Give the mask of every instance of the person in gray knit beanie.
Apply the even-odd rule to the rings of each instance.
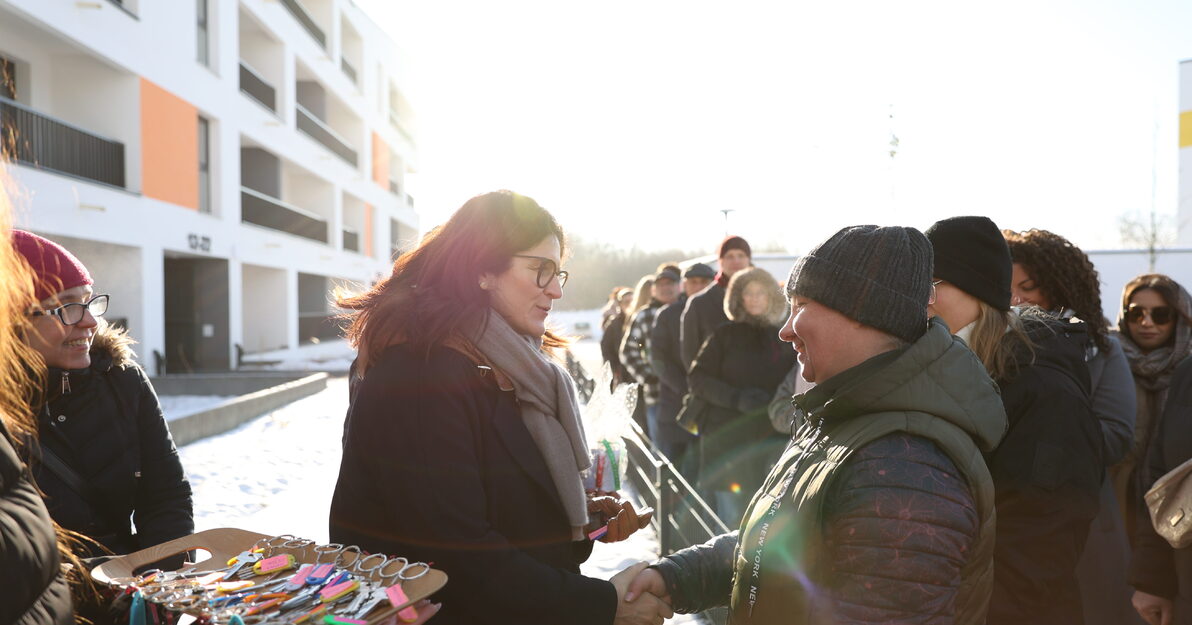
[[[910,343],[921,337],[927,328],[927,308],[930,295],[933,265],[933,247],[924,235],[914,228],[861,225],[843,228],[796,262],[790,273],[786,288],[788,297],[800,296],[814,300],[837,311],[858,322],[876,328]]]

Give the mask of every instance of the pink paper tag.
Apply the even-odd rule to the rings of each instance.
[[[314,567],[313,565],[307,564],[301,567],[296,574],[291,577],[287,584],[288,585],[292,585],[299,587],[303,585],[308,575]]]
[[[323,602],[329,602],[345,594],[354,590],[358,587],[358,582],[354,581],[347,581],[336,585],[325,588],[319,592]]]
[[[596,540],[604,536],[608,531],[608,525],[605,525],[593,531],[588,534],[589,540]]]
[[[258,563],[257,570],[261,573],[267,573],[276,570],[286,568],[293,565],[293,557],[287,554],[283,554],[266,559]]]
[[[410,603],[410,600],[398,583],[387,588],[385,592],[392,606],[396,608],[404,605]],[[411,606],[408,606],[403,609],[399,610],[398,615],[403,622],[410,623],[415,621],[418,617],[417,611]]]

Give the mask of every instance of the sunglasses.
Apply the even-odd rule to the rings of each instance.
[[[1132,323],[1140,323],[1147,315],[1155,325],[1165,325],[1174,321],[1176,317],[1175,310],[1168,306],[1160,306],[1152,308],[1147,308],[1138,304],[1130,304],[1123,312],[1126,321]]]
[[[543,289],[547,288],[551,280],[557,277],[559,281],[559,286],[562,290],[569,277],[568,271],[560,271],[557,264],[551,259],[543,257],[526,255],[514,255],[514,257],[523,258],[539,261],[536,278],[536,285]]]

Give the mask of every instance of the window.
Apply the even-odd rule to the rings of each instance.
[[[198,117],[198,157],[199,179],[199,199],[198,206],[199,212],[208,214],[212,213],[211,196],[210,155],[210,123],[206,118]]]
[[[204,65],[210,66],[209,51],[208,14],[208,0],[196,0],[197,12],[197,60]]]
[[[13,62],[3,57],[0,57],[0,97],[6,98],[12,100],[16,100],[16,67]]]

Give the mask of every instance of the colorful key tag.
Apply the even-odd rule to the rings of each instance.
[[[307,575],[306,584],[311,585],[317,585],[326,582],[330,576],[334,573],[335,567],[332,563],[316,565],[313,570]]]
[[[201,577],[196,580],[196,584],[200,586],[208,586],[217,583],[224,577],[224,573],[221,571],[217,571],[205,576]]]
[[[398,608],[411,602],[399,584],[396,584],[385,589],[386,596],[393,607]],[[418,617],[417,612],[412,605],[408,605],[398,612],[398,616],[403,622],[410,623],[415,621]]]
[[[367,625],[367,621],[334,616],[332,615],[326,615],[324,618],[324,623],[328,625]]]
[[[309,564],[305,564],[300,568],[296,574],[291,577],[284,587],[284,590],[292,592],[299,589],[306,584],[308,576],[313,570],[314,566]]]
[[[255,574],[260,575],[292,569],[297,565],[294,556],[287,554],[277,555],[254,563],[253,570]]]
[[[230,593],[245,589],[254,585],[254,582],[247,580],[242,581],[230,582],[223,582],[216,585],[216,591],[220,593]]]
[[[323,603],[330,603],[337,600],[358,589],[360,583],[354,581],[347,581],[327,587],[320,591],[320,596]]]
[[[593,531],[588,534],[588,540],[597,540],[601,538],[607,534],[609,527],[607,524]]]
[[[317,617],[323,615],[327,609],[325,605],[320,605],[303,614],[294,620],[295,624],[305,623],[313,617]]]

